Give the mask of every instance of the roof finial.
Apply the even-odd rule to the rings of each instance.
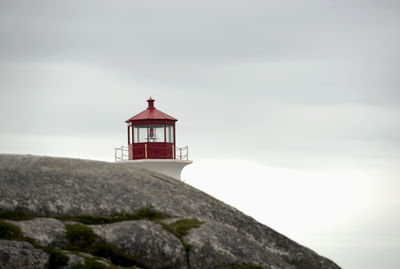
[[[155,100],[151,98],[151,95],[150,98],[147,100],[148,104],[148,109],[153,109],[154,107],[154,102]]]

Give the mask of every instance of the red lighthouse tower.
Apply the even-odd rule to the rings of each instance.
[[[147,101],[148,105],[147,109],[125,121],[127,123],[128,139],[128,147],[122,146],[119,148],[115,148],[115,161],[119,163],[126,163],[140,169],[144,169],[161,173],[179,179],[181,172],[184,167],[193,162],[188,159],[188,147],[178,148],[176,146],[175,124],[177,119],[166,114],[155,108],[154,104],[155,100],[150,97]]]
[[[148,104],[147,109],[125,121],[128,125],[128,160],[149,159],[175,159],[175,125],[176,119],[159,110],[156,109],[154,105],[154,101],[151,97],[147,100]]]

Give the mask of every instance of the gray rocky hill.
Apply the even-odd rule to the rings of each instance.
[[[335,269],[339,268],[335,263],[302,246],[232,207],[178,180],[156,173],[132,168],[129,164],[24,155],[0,155],[0,268],[117,268],[124,267],[150,269],[221,269],[225,268],[306,269]]]

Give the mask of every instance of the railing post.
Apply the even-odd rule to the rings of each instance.
[[[147,159],[147,144],[145,144],[145,159]]]
[[[180,160],[182,160],[182,148],[178,148],[180,149]]]
[[[188,158],[185,160],[189,160],[188,146],[186,146],[187,152],[186,157]]]

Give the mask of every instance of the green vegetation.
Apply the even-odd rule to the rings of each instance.
[[[135,212],[135,213],[137,220],[142,219],[153,220],[151,221],[163,219],[169,216],[163,212],[157,211],[151,206],[147,206]]]
[[[190,244],[189,244],[183,240],[183,236],[187,235],[190,229],[197,228],[199,228],[203,222],[193,218],[189,219],[185,219],[179,220],[169,224],[164,223],[159,221],[158,223],[165,229],[170,232],[174,235],[180,240],[184,247],[186,251],[186,252],[190,252],[191,248]]]
[[[123,221],[134,220],[138,220],[145,219],[154,221],[163,219],[169,216],[156,210],[151,206],[147,206],[138,210],[132,214],[123,213],[112,216],[106,217],[97,217],[89,215],[71,216],[60,216],[55,218],[64,221],[74,221],[86,224],[96,225],[97,224],[106,224],[119,222]],[[6,210],[0,210],[0,219],[5,219],[17,221],[24,220],[29,220],[34,218],[39,217],[39,215],[25,211],[21,210],[12,210],[14,211]]]
[[[49,264],[50,262],[49,268],[52,269],[59,268],[59,267],[67,265],[69,260],[69,257],[63,253],[61,251],[46,247],[41,247],[34,239],[27,237],[23,236],[23,231],[17,226],[0,220],[0,239],[13,240],[21,241],[25,241],[31,244],[36,248],[39,248],[46,252],[50,255]]]
[[[53,269],[60,268],[60,267],[68,265],[69,259],[69,257],[61,251],[56,249],[48,248],[44,248],[45,251],[50,255],[49,262],[49,269]]]
[[[35,247],[35,248],[39,248],[43,249],[43,247],[39,244],[32,238],[24,236],[24,237],[21,238],[22,241],[25,241],[29,243]]]
[[[194,228],[198,228],[204,223],[196,219],[192,218],[190,219],[186,219],[178,220],[170,224],[168,224],[162,223],[162,226],[167,230],[179,238],[181,238],[186,235],[188,234],[189,230]]]
[[[67,232],[66,237],[68,242],[65,248],[69,250],[85,252],[95,256],[102,257],[110,260],[114,264],[126,267],[137,265],[139,266],[143,264],[137,258],[125,255],[123,255],[121,250],[113,245],[109,244],[102,240],[96,235],[94,233],[91,228],[81,224],[70,224],[66,225]],[[97,266],[102,266],[87,262],[88,266],[93,266],[87,268],[99,268]]]
[[[93,233],[92,229],[84,225],[80,224],[67,224],[66,227],[66,237],[68,241],[68,245],[66,247],[67,249],[72,250],[85,250],[90,248],[94,243],[96,239],[96,235]]]
[[[90,227],[83,224],[107,224],[131,220],[150,220],[160,224],[163,228],[177,237],[182,243],[188,253],[192,247],[182,239],[188,234],[189,230],[194,228],[198,228],[204,223],[194,218],[179,220],[169,224],[167,224],[161,221],[169,216],[156,210],[151,206],[137,210],[134,214],[120,214],[108,217],[99,217],[88,215],[56,217],[63,221],[75,221],[82,224],[66,224],[66,234],[67,244],[62,248],[71,251],[85,252],[98,257],[102,257],[108,259],[114,264],[111,267],[98,262],[94,259],[85,258],[85,264],[78,264],[73,266],[74,269],[97,269],[110,268],[114,269],[123,267],[136,268],[135,266],[145,267],[140,259],[122,254],[122,251],[118,248],[109,244],[102,240],[94,233]],[[35,248],[40,248],[50,254],[50,269],[59,268],[68,264],[69,257],[59,250],[41,246],[33,239],[28,237],[24,237],[20,228],[12,224],[0,220],[0,239],[16,240],[30,242]],[[28,220],[38,216],[22,211],[0,211],[0,219],[21,220]],[[243,269],[257,269],[260,267],[243,267]],[[236,269],[236,267],[229,267],[229,269]],[[237,268],[242,269],[242,267]]]
[[[67,232],[66,237],[68,241],[66,249],[76,251],[80,251],[89,253],[95,256],[107,258],[114,264],[122,266],[143,266],[143,263],[137,258],[123,255],[120,249],[105,242],[96,236],[90,228],[82,224],[67,224],[66,227]],[[198,228],[204,223],[196,219],[187,219],[179,220],[170,224],[162,223],[161,219],[168,216],[149,207],[146,207],[130,215],[127,214],[117,215],[113,217],[96,217],[87,215],[68,218],[71,220],[79,221],[86,224],[100,224],[117,222],[127,220],[131,220],[148,219],[156,222],[162,225],[162,227],[176,236],[180,240],[187,251],[190,251],[191,246],[183,240],[183,236],[187,235],[190,229],[194,228]],[[79,265],[82,266],[89,266],[81,268],[101,268],[102,264],[87,262],[86,265]]]
[[[11,210],[0,210],[0,219],[5,219],[17,221],[22,220],[27,220],[32,219],[39,216],[32,213],[29,213],[25,211],[19,210],[9,211]]]
[[[23,238],[23,234],[21,229],[17,226],[10,223],[4,222],[5,221],[0,221],[0,239],[13,240],[22,240]]]
[[[163,219],[169,216],[161,212],[155,210],[152,206],[148,206],[138,210],[134,214],[129,214],[123,213],[108,217],[99,217],[88,215],[72,216],[68,216],[58,217],[58,219],[65,221],[74,221],[79,222],[85,224],[93,225],[100,224],[107,224],[131,220],[140,220],[145,219],[154,221]]]
[[[249,263],[250,264],[234,264],[223,266],[218,267],[217,269],[264,269],[261,266]]]
[[[109,259],[113,264],[123,266],[125,267],[137,265],[142,265],[143,267],[143,263],[137,258],[125,255],[123,255],[121,250],[118,248],[114,246],[103,241],[99,241],[94,244],[93,244],[91,249],[88,250],[88,252],[95,256],[102,257]]]

